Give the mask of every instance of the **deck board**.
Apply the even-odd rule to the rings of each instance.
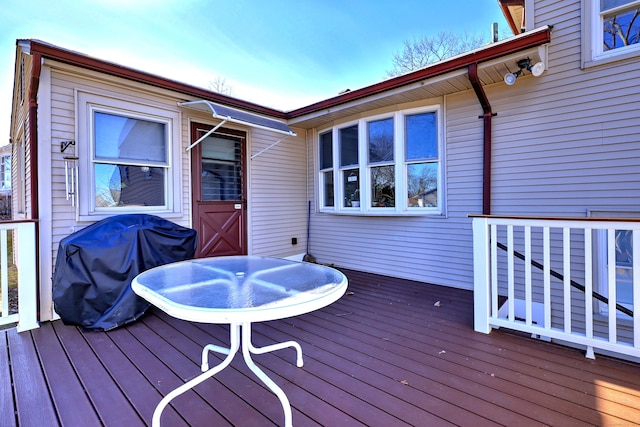
[[[67,357],[65,350],[55,333],[53,333],[53,327],[51,323],[47,323],[32,332],[36,350],[46,376],[47,383],[57,385],[50,388],[53,402],[58,411],[61,424],[66,425],[94,425],[99,423],[99,418],[88,397],[84,392],[83,387],[73,368],[71,362]]]
[[[581,351],[533,339],[525,334],[496,330],[484,335],[473,331],[473,303],[472,292],[348,270],[349,293],[329,307],[301,316],[253,325],[253,342],[257,347],[294,339],[303,347],[304,368],[295,367],[295,350],[288,348],[254,357],[255,361],[285,392],[292,404],[294,426],[436,426],[633,425],[640,417],[640,365],[600,355],[596,360],[586,359]],[[58,321],[41,325],[39,330],[17,334],[14,329],[0,331],[0,426],[150,426],[152,413],[162,396],[199,373],[202,346],[212,343],[228,347],[229,326],[183,322],[154,309],[136,323],[107,332],[86,332]],[[175,400],[162,414],[163,426],[241,425],[246,426],[282,425],[284,418],[278,398],[262,384],[237,355],[229,367]],[[225,356],[210,352],[212,366]]]
[[[12,379],[9,362],[9,355],[8,338],[6,334],[1,334],[0,339],[0,414],[3,414],[2,420],[5,424],[0,424],[9,427],[14,427],[16,424],[15,415],[15,409],[12,390]]]
[[[18,334],[15,329],[11,329],[6,332],[8,339],[12,376],[14,387],[14,399],[16,403],[17,423],[22,426],[32,426],[55,425],[58,421],[55,409],[50,397],[43,371],[39,369],[40,364],[31,333]],[[3,420],[0,425],[4,424],[5,413],[2,413]],[[14,414],[6,414],[13,419]]]
[[[97,411],[99,419],[106,425],[126,425],[132,427],[136,427],[145,425],[140,416],[134,409],[104,366],[100,362],[85,339],[83,334],[77,328],[67,327],[60,322],[52,322],[53,326],[69,357],[73,364],[78,377]]]

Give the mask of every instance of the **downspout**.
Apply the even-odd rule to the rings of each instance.
[[[483,110],[483,115],[478,117],[483,119],[484,128],[483,133],[483,200],[482,215],[491,215],[491,170],[492,166],[491,159],[491,145],[492,147],[491,131],[492,117],[498,114],[492,112],[491,106],[481,84],[478,74],[478,67],[477,63],[473,63],[468,66],[468,77],[478,98]]]
[[[29,108],[28,112],[29,122],[30,147],[29,152],[30,175],[31,203],[31,219],[37,219],[39,214],[38,195],[38,140],[38,107],[37,96],[38,92],[42,61],[41,54],[34,53],[32,59],[32,66],[29,89]]]
[[[37,98],[41,73],[42,58],[40,53],[34,52],[32,59],[32,65],[28,97],[29,139],[30,190],[31,212],[31,219],[37,220],[39,216],[38,189],[38,102]],[[39,226],[36,222],[35,227],[35,252],[36,278],[40,278]],[[36,284],[37,319],[40,320],[41,316],[40,291],[39,279],[37,279]]]

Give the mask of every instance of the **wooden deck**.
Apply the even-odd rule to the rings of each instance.
[[[595,361],[586,359],[581,352],[501,330],[485,335],[472,331],[472,292],[464,291],[346,270],[350,283],[348,294],[329,307],[300,317],[254,325],[254,343],[259,346],[295,338],[302,344],[305,366],[297,369],[294,350],[288,349],[254,357],[257,363],[283,388],[292,403],[294,426],[397,426],[484,425],[631,426],[640,421],[640,365],[600,356]],[[14,329],[0,331],[0,426],[150,426],[152,412],[162,396],[198,373],[201,348],[207,343],[227,344],[229,326],[196,324],[175,320],[154,309],[135,324],[105,333],[86,333],[58,321],[44,324],[38,330],[17,334]],[[284,418],[278,399],[252,375],[238,355],[230,367],[172,402],[162,415],[163,426],[253,426],[282,425]]]

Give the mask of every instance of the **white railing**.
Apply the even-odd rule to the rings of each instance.
[[[18,332],[29,330],[39,327],[37,320],[36,241],[36,221],[20,221],[18,222],[0,222],[0,274],[1,304],[0,327],[16,323]],[[12,312],[9,288],[17,287],[17,312]],[[16,266],[17,274],[9,274],[12,263]]]
[[[492,328],[502,327],[525,332],[538,337],[584,348],[587,357],[594,358],[594,350],[640,358],[640,316],[633,316],[640,308],[640,221],[636,219],[573,218],[561,219],[522,217],[503,217],[472,215],[474,242],[474,327],[477,332],[489,333]],[[625,282],[620,276],[620,253],[622,245],[628,250],[624,253],[627,264],[624,268]],[[624,233],[626,241],[621,243],[620,232]]]

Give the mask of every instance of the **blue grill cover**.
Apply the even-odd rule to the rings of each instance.
[[[155,266],[193,258],[197,247],[197,234],[195,230],[183,227],[156,216],[144,214],[117,215],[102,220],[64,238],[59,245],[53,280],[53,299],[55,309],[65,324],[78,325],[89,331],[106,331],[134,321],[144,314],[150,304],[136,295],[131,288],[131,282],[136,275]]]

